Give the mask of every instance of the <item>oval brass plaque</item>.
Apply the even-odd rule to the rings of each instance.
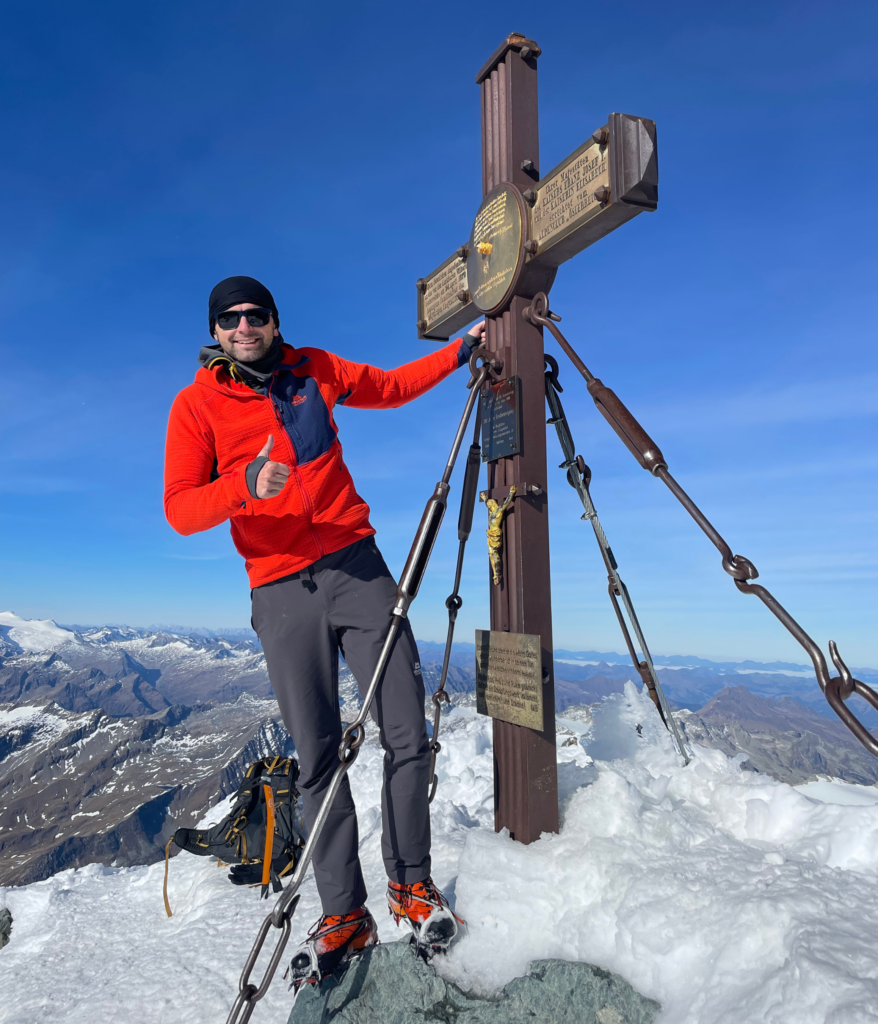
[[[508,185],[501,185],[491,191],[483,201],[474,221],[467,260],[467,279],[474,304],[483,312],[494,310],[504,302],[513,284],[520,264],[522,236],[522,221],[521,210],[516,194]]]

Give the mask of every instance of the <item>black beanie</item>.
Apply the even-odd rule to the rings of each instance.
[[[275,322],[275,326],[279,327],[279,316],[272,293],[262,284],[254,278],[246,276],[235,276],[224,279],[215,286],[209,295],[209,330],[212,335],[217,315],[232,306],[247,302],[252,303],[258,306],[271,309]]]

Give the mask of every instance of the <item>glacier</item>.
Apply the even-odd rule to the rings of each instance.
[[[468,923],[468,934],[436,967],[440,974],[467,991],[487,996],[527,970],[528,961],[553,957],[593,963],[621,975],[643,994],[663,1004],[657,1024],[864,1024],[878,1019],[878,957],[874,944],[878,918],[878,788],[825,780],[794,787],[739,768],[742,758],[695,746],[692,764],[682,767],[650,701],[630,683],[589,715],[558,719],[559,786],[562,799],[562,830],[525,847],[493,831],[491,724],[468,707],[458,705],[444,718],[439,789],[433,807],[434,877]],[[0,904],[14,917],[10,943],[0,954],[0,1019],[6,1024],[73,1024],[112,1019],[161,1024],[169,1018],[223,1021],[231,1004],[241,967],[269,904],[229,884],[216,863],[182,854],[171,861],[170,898],[175,917],[166,919],[161,898],[162,864],[122,869],[91,864],[30,885],[0,889]],[[350,776],[360,822],[361,857],[382,942],[405,938],[384,912],[379,795],[382,756],[372,727]],[[292,1001],[279,975],[251,1019],[257,1024],[285,1023]],[[315,887],[308,877],[294,921],[289,955],[319,914]]]
[[[51,619],[46,620],[24,619],[10,611],[0,612],[0,630],[22,649],[27,651],[38,652],[50,649],[62,644],[76,641],[76,634],[59,626]]]

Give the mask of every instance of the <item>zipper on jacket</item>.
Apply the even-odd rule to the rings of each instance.
[[[276,420],[286,436],[293,457],[291,466],[304,501],[309,528],[319,553],[317,557],[323,557],[325,551],[313,521],[313,504],[298,467],[298,463],[293,445],[289,438],[281,415],[274,403],[271,393],[272,386],[276,378],[274,373],[269,383],[267,399],[270,403],[275,415]]]

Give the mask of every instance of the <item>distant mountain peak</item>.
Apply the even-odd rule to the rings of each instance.
[[[0,635],[20,650],[35,652],[49,650],[66,643],[75,642],[79,639],[77,634],[61,627],[51,619],[41,620],[25,619],[10,611],[0,612]]]

